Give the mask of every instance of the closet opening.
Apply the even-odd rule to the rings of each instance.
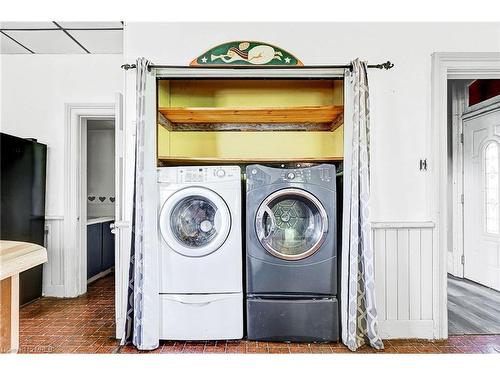
[[[337,259],[341,257],[344,133],[344,78],[274,78],[162,78],[157,80],[157,167],[222,166],[237,165],[241,168],[242,202],[241,228],[248,228],[247,182],[252,176],[246,176],[247,166],[254,165],[258,168],[272,167],[300,175],[311,168],[326,164],[335,166],[336,196],[336,235]],[[248,283],[247,257],[243,254],[244,263],[243,286]],[[250,240],[244,235],[242,247],[245,254]],[[337,262],[336,284],[340,285],[340,262]],[[295,229],[289,229],[288,234],[292,233]]]

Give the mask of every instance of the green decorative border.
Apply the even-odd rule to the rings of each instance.
[[[280,48],[268,43],[256,41],[233,41],[218,45],[207,51],[199,56],[190,63],[190,66],[285,66],[303,66],[302,62],[292,54]]]

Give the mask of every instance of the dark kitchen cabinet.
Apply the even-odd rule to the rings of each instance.
[[[111,221],[87,225],[87,280],[97,275],[102,272],[107,270],[114,266],[114,236],[111,232],[110,228]]]
[[[102,266],[103,270],[109,269],[114,266],[115,256],[115,249],[114,236],[111,232],[110,225],[113,222],[106,222],[102,224]]]
[[[101,272],[102,268],[102,223],[95,223],[87,226],[87,277],[88,279],[96,275]]]

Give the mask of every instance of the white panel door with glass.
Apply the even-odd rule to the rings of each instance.
[[[500,176],[499,172],[500,154],[500,108],[497,104],[464,115],[464,257],[464,277],[491,288],[500,290]]]

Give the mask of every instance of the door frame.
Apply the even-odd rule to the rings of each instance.
[[[436,224],[434,243],[437,248],[434,254],[434,262],[436,269],[434,273],[434,294],[433,298],[434,336],[438,339],[446,339],[448,335],[447,290],[447,270],[448,242],[447,238],[448,222],[448,163],[447,140],[447,79],[500,79],[500,53],[496,52],[437,52],[432,54],[431,63],[431,120],[428,124],[426,135],[426,141],[431,162],[429,166],[430,173],[427,182],[427,188],[429,192],[428,209],[429,214],[434,220]]]
[[[66,103],[65,108],[66,115],[65,126],[65,175],[64,198],[64,234],[63,238],[64,254],[63,264],[64,268],[64,297],[76,297],[85,293],[87,289],[86,238],[86,220],[81,219],[86,213],[86,207],[83,203],[83,196],[81,188],[83,182],[81,176],[86,180],[86,173],[81,174],[82,169],[86,167],[86,157],[81,157],[86,148],[81,146],[86,144],[86,120],[91,119],[115,118],[115,103]],[[115,274],[120,273],[117,268]]]

